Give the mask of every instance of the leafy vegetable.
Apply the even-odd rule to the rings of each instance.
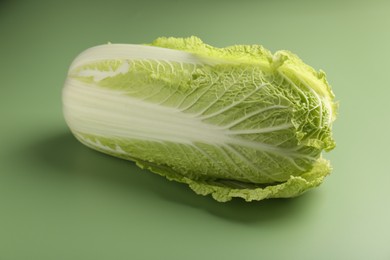
[[[260,45],[240,45],[223,48],[216,48],[203,43],[198,37],[185,38],[159,38],[149,45],[108,44],[90,48],[78,56],[71,66],[63,92],[63,103],[65,119],[76,138],[89,147],[114,156],[134,161],[139,167],[148,169],[169,179],[188,184],[196,193],[204,195],[211,194],[217,201],[227,201],[234,197],[240,197],[248,201],[282,197],[294,197],[313,187],[318,186],[331,169],[329,163],[321,157],[322,150],[329,151],[336,146],[330,133],[337,109],[332,91],[322,71],[317,72],[288,51],[278,51],[274,55]]]

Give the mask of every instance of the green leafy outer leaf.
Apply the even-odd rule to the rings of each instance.
[[[319,185],[331,169],[329,163],[321,158],[321,151],[334,149],[335,144],[331,135],[331,127],[336,115],[337,106],[334,102],[334,96],[323,72],[317,72],[305,64],[295,55],[286,51],[280,51],[272,55],[269,51],[258,45],[249,46],[240,45],[219,49],[205,44],[196,37],[184,38],[159,38],[150,45],[105,45],[92,48],[79,55],[72,65],[63,91],[64,113],[68,124],[75,136],[83,143],[92,148],[115,156],[134,161],[140,166],[173,180],[186,183],[197,193],[204,195],[211,194],[217,201],[227,201],[234,197],[241,197],[248,201],[282,197],[294,197],[308,189]]]

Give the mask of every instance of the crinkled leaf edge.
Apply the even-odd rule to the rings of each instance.
[[[258,201],[273,198],[292,198],[300,195],[312,188],[319,186],[327,175],[329,175],[331,171],[331,167],[328,161],[320,157],[313,166],[312,170],[299,176],[291,176],[287,181],[280,183],[267,186],[256,187],[255,184],[249,184],[247,188],[241,188],[233,187],[220,183],[216,180],[209,181],[205,180],[194,180],[179,174],[166,167],[160,165],[156,165],[143,161],[135,160],[136,164],[140,167],[151,171],[165,177],[170,180],[188,184],[191,189],[197,194],[206,196],[211,195],[216,200],[220,202],[226,202],[231,200],[236,197],[241,198],[248,202],[253,201]]]

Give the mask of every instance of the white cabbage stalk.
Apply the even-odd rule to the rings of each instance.
[[[331,150],[335,145],[330,132],[337,108],[334,102],[334,96],[323,72],[317,72],[290,52],[280,51],[272,55],[269,51],[258,45],[249,46],[241,45],[224,48],[215,48],[205,44],[196,37],[184,38],[159,38],[150,45],[110,44],[90,48],[79,55],[72,64],[63,91],[63,108],[66,122],[77,139],[84,144],[96,150],[118,157],[134,161],[137,165],[170,179],[188,184],[196,193],[204,195],[211,194],[217,201],[227,201],[234,197],[241,197],[248,201],[282,197],[294,197],[313,187],[318,186],[331,169],[329,163],[321,157],[321,152]]]

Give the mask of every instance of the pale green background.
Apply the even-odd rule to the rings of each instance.
[[[389,168],[390,126],[390,82],[390,1],[290,1],[286,0],[264,1],[247,0],[233,1],[117,1],[0,1],[0,260],[116,259],[325,259],[390,259],[390,172]],[[62,117],[60,97],[68,66],[78,53],[89,47],[110,41],[116,43],[147,43],[159,36],[185,36],[196,35],[208,43],[221,47],[234,44],[262,44],[271,50],[290,49],[315,68],[325,70],[341,105],[338,119],[334,128],[337,148],[325,156],[333,162],[334,170],[321,187],[293,200],[273,200],[251,203],[236,200],[223,204],[195,194],[184,185],[170,182],[159,176],[139,169],[131,163],[104,155],[84,147],[71,136]]]

